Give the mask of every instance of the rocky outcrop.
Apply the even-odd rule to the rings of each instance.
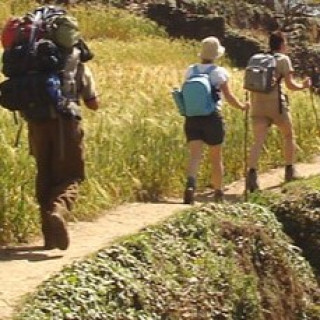
[[[226,52],[235,65],[243,68],[251,55],[264,49],[266,41],[259,41],[254,35],[263,34],[279,29],[283,30],[287,35],[291,50],[290,54],[299,75],[310,74],[320,63],[320,50],[314,44],[320,42],[320,19],[306,15],[307,10],[305,5],[300,5],[290,9],[282,6],[281,1],[269,0],[253,0],[249,1],[235,0],[226,1],[216,0],[198,3],[186,0],[156,0],[152,2],[141,0],[119,0],[116,6],[128,9],[139,14],[143,14],[165,28],[169,36],[177,38],[194,39],[199,40],[212,35],[217,36],[226,48]],[[84,2],[94,2],[107,3],[103,0],[37,0],[42,4],[72,4]],[[242,30],[246,30],[245,37]],[[136,10],[131,10],[133,5]]]
[[[226,52],[230,58],[237,66],[242,67],[246,65],[248,60],[251,55],[263,49],[263,46],[257,41],[251,38],[245,37],[234,32],[228,27],[225,18],[211,14],[207,15],[196,15],[165,4],[150,4],[146,13],[147,17],[155,21],[160,25],[164,26],[170,37],[182,37],[186,39],[193,39],[200,40],[209,36],[214,36],[218,37],[226,48]]]
[[[266,41],[259,41],[253,36],[258,30],[266,35],[267,33],[276,29],[281,29],[287,34],[289,43],[291,48],[290,55],[292,59],[296,70],[299,75],[309,75],[314,74],[320,64],[320,49],[311,44],[320,39],[319,19],[312,17],[307,17],[300,14],[296,16],[290,16],[286,17],[280,14],[270,14],[271,11],[245,5],[241,1],[238,8],[231,8],[234,2],[231,2],[228,9],[232,11],[233,15],[227,17],[225,14],[218,14],[221,7],[217,7],[217,3],[211,8],[211,12],[207,7],[207,14],[202,14],[190,13],[181,3],[179,8],[170,4],[149,4],[146,12],[146,16],[164,26],[170,37],[180,37],[199,40],[211,35],[218,37],[226,48],[226,52],[235,65],[239,67],[245,67],[249,58],[255,53],[265,49]],[[246,30],[251,30],[252,36],[244,36],[237,21],[241,20]],[[226,4],[220,2],[220,6],[226,6]],[[212,14],[215,10],[216,14]]]
[[[211,35],[221,38],[223,38],[225,33],[225,21],[223,17],[219,17],[212,15],[203,15],[191,14],[178,8],[165,4],[150,4],[147,9],[146,16],[160,25],[165,27],[168,34],[172,37],[182,37],[188,39],[195,39],[199,40]]]
[[[225,37],[223,38],[222,42],[226,49],[226,53],[235,65],[239,67],[245,67],[247,64],[250,57],[254,54],[265,50],[263,44],[256,40],[245,36],[240,35],[230,30],[225,33]]]

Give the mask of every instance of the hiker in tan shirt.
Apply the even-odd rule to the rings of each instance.
[[[28,123],[30,148],[32,154],[35,158],[37,171],[35,182],[36,196],[40,208],[42,231],[44,239],[44,249],[49,250],[55,249],[66,250],[70,242],[65,217],[71,210],[77,197],[79,185],[85,178],[84,141],[83,143],[84,133],[81,121],[81,112],[80,101],[82,100],[88,109],[97,110],[99,106],[94,78],[89,68],[80,61],[80,51],[75,46],[69,54],[64,66],[63,85],[62,89],[64,96],[68,96],[68,103],[63,110],[71,112],[58,113],[55,109],[48,112],[46,117],[40,120],[30,114],[25,117]],[[42,108],[50,110],[48,105]]]
[[[247,173],[246,182],[246,189],[252,192],[259,189],[257,178],[257,167],[259,156],[268,132],[272,124],[277,126],[283,138],[285,167],[285,181],[287,182],[296,178],[296,174],[294,166],[295,154],[295,141],[294,134],[287,96],[281,90],[281,82],[283,81],[288,89],[295,91],[302,90],[311,86],[311,82],[310,78],[306,78],[300,83],[296,82],[293,76],[293,67],[290,59],[286,54],[286,41],[284,35],[278,31],[271,34],[269,38],[269,47],[272,54],[275,54],[276,64],[275,76],[277,82],[273,89],[268,93],[251,92],[251,117],[254,142],[251,148],[248,163],[249,169]]]

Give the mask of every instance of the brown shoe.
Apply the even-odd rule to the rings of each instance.
[[[246,178],[246,190],[250,191],[248,192],[253,192],[257,190],[259,190],[259,186],[257,180],[257,174],[256,170],[251,168],[248,172]]]
[[[194,204],[194,198],[195,188],[193,187],[188,187],[185,189],[184,196],[184,204]]]
[[[64,219],[61,214],[55,212],[50,215],[50,220],[52,231],[54,235],[55,239],[55,246],[61,250],[65,250],[69,247],[70,241],[68,232],[66,224]]]
[[[285,182],[290,182],[290,181],[298,179],[298,177],[294,166],[292,165],[286,165],[285,168]]]
[[[214,202],[222,202],[224,199],[224,194],[222,190],[218,189],[214,191],[214,198],[213,196]]]
[[[53,237],[53,235],[49,233],[43,233],[44,239],[44,250],[52,250],[56,248],[57,248],[56,241],[55,242],[55,237]]]
[[[52,231],[52,229],[51,224],[49,220],[49,216],[45,215],[42,220],[42,232],[44,240],[44,250],[51,250],[56,248],[57,246],[56,247],[55,237]]]

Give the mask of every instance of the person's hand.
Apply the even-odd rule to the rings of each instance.
[[[247,100],[247,102],[245,102],[241,109],[242,111],[246,111],[250,109],[250,104]]]
[[[86,106],[87,107],[92,110],[97,110],[99,107],[99,105],[97,97],[87,100],[84,101],[84,102]]]
[[[309,77],[307,77],[303,80],[302,85],[302,89],[310,88],[312,84],[311,78]]]

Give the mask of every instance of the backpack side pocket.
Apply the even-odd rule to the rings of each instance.
[[[185,106],[183,98],[183,96],[182,92],[178,88],[174,88],[172,92],[171,91],[173,99],[177,107],[180,114],[180,115],[184,116],[186,115]]]

